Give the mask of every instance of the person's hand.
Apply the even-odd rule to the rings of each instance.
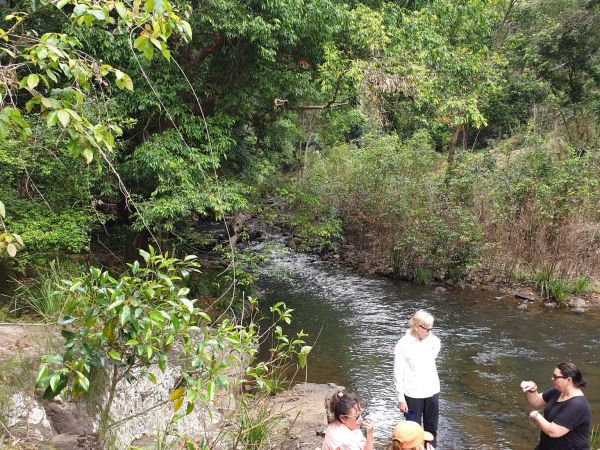
[[[373,433],[374,421],[370,417],[365,419],[364,420],[361,425],[364,430],[365,430],[367,434],[372,433]]]
[[[533,392],[537,392],[537,386],[535,382],[531,381],[522,381],[520,385],[521,388],[524,393],[530,392],[535,393]]]
[[[537,425],[541,416],[541,414],[536,410],[534,410],[529,413],[529,420],[532,424]]]
[[[398,407],[401,413],[405,413],[408,409],[408,406],[406,402],[398,402]]]

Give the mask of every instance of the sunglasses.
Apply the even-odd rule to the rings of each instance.
[[[358,420],[361,416],[361,414],[359,414],[355,416],[347,415],[345,415],[343,416],[353,420],[358,421]]]
[[[349,415],[345,415],[343,416],[356,421],[359,421],[360,418],[364,419],[362,420],[366,419],[369,414],[368,410],[364,409],[362,409],[360,413],[355,416]]]
[[[424,330],[428,333],[432,331],[431,330],[434,328],[426,328],[426,327],[422,325],[418,325],[418,327],[422,328]]]

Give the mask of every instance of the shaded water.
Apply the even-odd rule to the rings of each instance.
[[[419,308],[428,309],[436,318],[434,331],[442,340],[442,350],[438,359],[438,369],[442,385],[438,450],[460,449],[532,449],[537,442],[538,432],[528,423],[527,416],[530,410],[519,387],[520,380],[535,380],[541,388],[550,386],[550,377],[557,362],[572,360],[580,367],[589,384],[585,391],[594,415],[593,423],[600,423],[600,370],[597,362],[600,345],[597,311],[578,316],[562,311],[554,311],[532,306],[526,311],[516,309],[518,302],[512,298],[497,300],[492,292],[459,290],[436,294],[430,287],[420,287],[384,279],[375,279],[358,276],[343,268],[334,268],[307,255],[289,254],[274,259],[262,278],[265,305],[283,301],[294,310],[294,329],[303,329],[310,334],[309,340],[319,336],[309,360],[307,381],[320,383],[335,382],[358,394],[376,422],[376,442],[379,448],[383,447],[400,415],[397,409],[393,381],[393,347],[406,330],[408,318]]]

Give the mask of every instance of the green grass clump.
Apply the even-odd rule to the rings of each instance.
[[[578,295],[583,295],[589,293],[591,290],[591,281],[589,277],[582,276],[574,278],[570,281],[569,288],[571,293]]]
[[[59,290],[62,284],[62,279],[70,279],[75,275],[81,273],[82,267],[68,263],[56,260],[51,262],[48,267],[40,270],[36,278],[26,282],[20,281],[13,298],[13,302],[15,311],[21,313],[31,313],[45,323],[56,323],[62,314],[65,296]]]
[[[428,268],[424,267],[417,267],[414,272],[414,282],[417,284],[421,285],[425,285],[429,282],[430,278],[430,273]]]

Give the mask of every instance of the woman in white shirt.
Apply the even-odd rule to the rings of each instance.
[[[394,352],[394,377],[398,400],[398,408],[406,415],[408,420],[423,424],[424,430],[432,434],[434,438],[432,445],[437,446],[436,442],[439,413],[439,403],[440,383],[436,366],[436,360],[441,346],[439,338],[432,333],[434,318],[428,311],[418,310],[409,321],[409,328],[406,333],[396,344]],[[413,414],[406,414],[410,410]]]
[[[322,450],[373,450],[373,421],[367,418],[363,420],[361,416],[363,411],[358,398],[353,394],[340,391],[332,396],[329,405],[329,412],[333,419],[325,431],[325,437],[322,446]]]

